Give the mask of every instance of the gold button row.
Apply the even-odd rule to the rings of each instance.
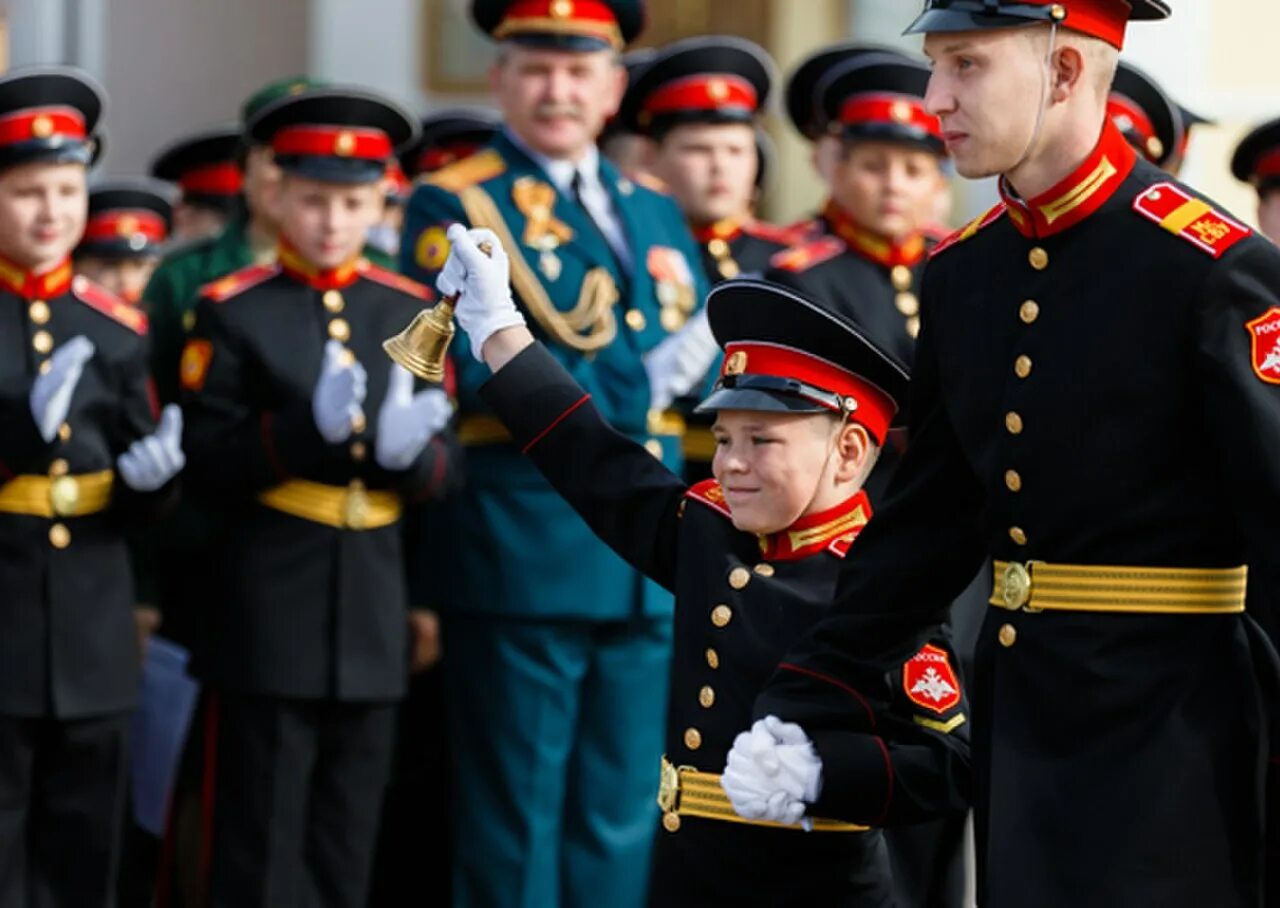
[[[729,624],[732,618],[732,609],[726,605],[722,604],[716,606],[711,613],[711,621],[714,626],[718,628],[724,628]]]
[[[720,664],[720,658],[718,652],[713,648],[707,648],[705,652],[705,658],[708,666],[714,670],[718,669]]]
[[[728,581],[730,587],[736,590],[742,590],[750,583],[751,575],[747,568],[739,566],[733,569],[729,574]]]
[[[999,628],[998,637],[1000,644],[1006,648],[1012,647],[1015,643],[1017,638],[1017,630],[1010,624],[1004,624]]]

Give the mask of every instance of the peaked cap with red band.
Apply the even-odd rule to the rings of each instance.
[[[1158,166],[1164,166],[1181,149],[1186,127],[1182,121],[1181,110],[1153,79],[1132,64],[1122,61],[1119,65],[1108,100],[1108,114],[1124,136],[1144,158]]]
[[[316,180],[337,183],[368,183],[383,180],[388,162],[396,150],[414,139],[418,131],[417,123],[403,109],[388,99],[361,89],[325,88],[283,98],[261,110],[246,126],[246,133],[254,142],[272,147],[277,164],[283,169]]]
[[[707,309],[710,328],[725,354],[715,389],[697,408],[696,412],[739,410],[787,413],[834,413],[861,424],[881,444],[905,400],[909,377],[906,367],[878,347],[849,322],[793,290],[763,280],[743,278],[721,282],[708,295]]]
[[[1280,188],[1280,119],[1275,119],[1257,127],[1240,142],[1233,155],[1231,166],[1233,175],[1241,181],[1253,184],[1261,193]]]
[[[905,58],[899,51],[885,46],[848,42],[825,46],[802,60],[788,78],[785,88],[785,105],[788,116],[797,130],[810,141],[817,140],[829,132],[829,124],[816,97],[816,89],[829,73],[841,65],[866,54],[890,55]]]
[[[659,136],[672,126],[684,123],[752,123],[766,104],[774,81],[774,64],[765,51],[751,41],[731,36],[699,36],[678,41],[660,50],[636,76],[629,86],[621,112],[624,126],[628,131]]]
[[[500,114],[488,108],[478,107],[460,107],[437,110],[421,118],[418,138],[399,152],[401,166],[409,179],[432,172],[468,156],[487,144],[501,128]]]
[[[1102,39],[1119,49],[1123,48],[1125,31],[1129,20],[1159,20],[1171,16],[1171,7],[1163,0],[1059,0],[1055,2],[991,0],[926,0],[925,8],[905,33],[955,32],[986,29],[1019,27],[1041,23],[1054,23],[1077,32]]]
[[[171,230],[172,213],[171,194],[165,184],[145,179],[121,180],[94,185],[88,195],[88,214],[84,235],[74,253],[74,257],[89,256],[117,259],[158,255]]]
[[[473,0],[471,7],[472,16],[479,28],[496,40],[570,51],[621,50],[638,36],[645,24],[645,5],[643,0]]]
[[[849,139],[867,139],[899,142],[919,146],[938,154],[945,152],[939,119],[924,108],[924,98],[931,72],[925,63],[901,55],[870,53],[848,60],[828,72],[815,88],[817,104],[827,122]]]
[[[238,160],[241,144],[241,127],[237,124],[230,124],[180,138],[163,150],[152,162],[150,172],[154,178],[178,184],[184,202],[228,211],[242,194],[243,176]]]
[[[24,67],[0,77],[0,168],[34,162],[91,164],[95,159],[95,131],[105,103],[105,95],[100,85],[85,73],[68,66]]]

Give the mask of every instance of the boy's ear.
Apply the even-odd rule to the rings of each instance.
[[[839,479],[850,479],[860,474],[869,457],[873,456],[876,446],[867,429],[858,423],[849,422],[842,427],[837,442],[837,449],[841,462],[839,472]]]

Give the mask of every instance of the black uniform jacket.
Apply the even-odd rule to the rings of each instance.
[[[670,763],[719,774],[736,735],[750,726],[753,698],[790,644],[826,612],[843,555],[871,513],[864,494],[766,538],[736,529],[714,480],[689,488],[642,448],[606,426],[587,396],[539,345],[520,353],[482,388],[482,394],[537,466],[598,534],[635,567],[676,594],[673,666],[666,745]],[[847,695],[859,708],[844,726],[816,739],[828,789],[842,793],[825,816],[873,826],[913,821],[967,805],[967,709],[947,644],[932,642],[912,658],[863,678]],[[841,904],[855,888],[875,888],[877,833],[808,833],[687,817],[675,833],[660,831],[653,876],[655,904],[779,904],[809,894],[821,904]]]
[[[710,225],[692,230],[695,240],[699,245],[701,260],[710,284],[741,275],[762,274],[766,270],[773,255],[792,246],[801,236],[796,231],[752,219],[726,219]]]
[[[1007,561],[1094,565],[1218,568],[1248,565],[1248,614],[1142,614],[989,610],[977,647],[974,752],[981,903],[989,907],[1260,905],[1264,855],[1263,779],[1269,763],[1273,782],[1270,827],[1275,830],[1276,746],[1267,741],[1268,699],[1274,695],[1274,654],[1260,625],[1274,631],[1280,557],[1280,250],[1135,155],[1111,125],[1082,168],[1038,199],[1006,201],[936,248],[923,285],[924,322],[913,373],[909,446],[879,514],[843,566],[835,608],[803,640],[757,702],[758,714],[778,714],[812,728],[848,720],[838,691],[874,652],[910,652],[988,556]]]
[[[405,581],[398,524],[360,530],[318,522],[264,505],[257,496],[288,481],[301,480],[333,487],[395,492],[407,502],[439,489],[450,469],[448,436],[437,436],[405,472],[389,472],[374,458],[379,409],[386,394],[391,366],[381,344],[406,326],[431,296],[427,288],[364,261],[332,272],[316,273],[285,249],[281,264],[244,269],[205,287],[182,362],[189,490],[221,517],[222,528],[212,551],[220,579],[207,641],[195,652],[198,672],[226,690],[295,699],[384,700],[402,695],[407,658]],[[329,337],[340,340],[368,372],[364,427],[341,444],[330,444],[318,433],[312,413],[312,398]]]
[[[150,494],[135,493],[113,474],[108,507],[95,513],[63,517],[0,512],[0,714],[74,719],[129,709],[135,701],[139,658],[132,614],[135,599],[125,531],[172,501],[176,482]],[[154,398],[148,377],[145,315],[82,276],[72,278],[70,262],[41,276],[28,275],[6,262],[0,262],[0,488],[31,476],[53,478],[115,472],[117,456],[155,428]],[[68,415],[54,440],[46,444],[36,428],[29,401],[33,381],[53,349],[82,334],[95,348],[75,388]]]

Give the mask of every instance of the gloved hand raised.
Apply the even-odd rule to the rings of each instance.
[[[29,397],[29,405],[39,433],[46,442],[52,441],[60,425],[66,420],[75,388],[83,372],[84,366],[95,353],[95,345],[87,338],[79,334],[57,348],[50,357],[48,370],[35,379]]]
[[[800,823],[808,828],[808,821],[804,816],[807,805],[816,801],[821,791],[822,763],[808,737],[800,726],[769,716],[754,723],[751,730],[738,735],[728,756],[721,783],[736,812],[747,819],[760,819],[792,825]]]
[[[510,284],[508,256],[495,234],[487,229],[469,229],[454,223],[446,233],[451,245],[450,254],[436,281],[437,290],[445,297],[457,296],[455,317],[470,339],[472,356],[481,361],[484,343],[496,332],[504,328],[525,325],[525,321],[515,305]],[[490,249],[489,255],[479,248],[480,243],[487,243]]]
[[[689,320],[680,330],[666,338],[643,358],[651,392],[650,409],[664,410],[676,398],[687,394],[694,390],[710,369],[720,349],[710,329],[705,306]]]
[[[313,393],[312,410],[315,424],[322,437],[331,444],[341,443],[351,435],[354,423],[362,417],[362,406],[367,390],[367,377],[364,367],[338,341],[331,339],[326,342],[324,362]]]
[[[152,492],[160,488],[181,471],[185,464],[185,456],[181,446],[183,423],[182,410],[175,404],[168,404],[163,410],[159,424],[155,432],[132,443],[128,449],[117,458],[117,469],[123,481],[132,489],[139,492]]]
[[[375,452],[376,460],[385,470],[398,471],[407,469],[435,434],[448,423],[452,413],[452,407],[445,392],[437,387],[413,393],[413,375],[399,365],[392,365],[387,393],[379,412]]]

